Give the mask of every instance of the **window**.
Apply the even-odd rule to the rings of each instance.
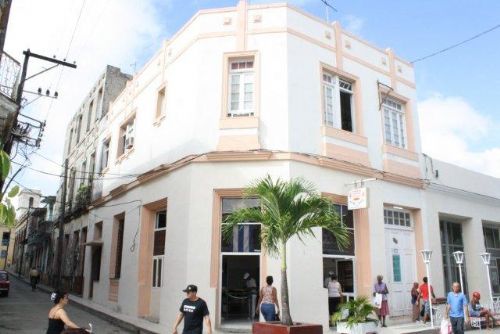
[[[92,115],[94,107],[94,102],[93,99],[90,103],[88,112],[87,121],[86,131],[88,132],[90,129],[92,117]]]
[[[89,184],[92,185],[92,180],[94,179],[95,165],[95,153],[96,152],[92,153],[90,157],[89,174]]]
[[[405,113],[403,104],[393,99],[385,97],[383,100],[382,108],[383,106],[384,128],[384,134],[386,143],[403,149],[407,147],[406,138]]]
[[[102,230],[103,222],[97,222],[99,223],[95,223],[94,228],[94,240],[100,240],[102,237]]]
[[[464,248],[462,236],[462,227],[460,223],[453,222],[442,220],[440,220],[440,229],[442,249],[443,263],[444,281],[445,287],[450,288],[453,282],[460,282],[459,275],[459,270],[454,259],[453,252],[458,251],[464,251]],[[467,289],[466,261],[464,257],[464,261],[462,269],[464,285],[463,289],[466,294]]]
[[[135,125],[135,117],[134,117],[120,128],[120,139],[118,152],[118,156],[120,156],[124,154],[127,150],[132,149],[134,145]]]
[[[100,88],[98,93],[97,102],[96,100],[97,104],[95,115],[96,122],[98,119],[99,121],[99,116],[101,113],[104,117],[104,113],[101,109],[101,108],[103,104],[103,92],[102,88]]]
[[[114,233],[116,233],[116,246],[114,274],[113,278],[118,279],[121,277],[122,257],[123,248],[124,226],[124,218],[120,218],[115,221],[115,226]]]
[[[70,206],[71,206],[73,198],[74,198],[74,193],[76,181],[76,170],[73,168],[72,168],[70,173],[69,186],[68,201]]]
[[[87,163],[88,162],[84,161],[81,166],[80,175],[81,179],[80,180],[80,187],[85,184],[86,179],[87,175],[87,170],[86,172],[87,167]]]
[[[34,198],[33,197],[29,197],[29,202],[28,206],[29,208],[33,207],[34,202]]]
[[[158,93],[156,111],[156,118],[158,118],[165,114],[165,97],[166,89],[164,86]]]
[[[350,255],[354,256],[355,249],[354,230],[354,225],[353,212],[347,209],[347,206],[345,205],[332,204],[335,210],[338,214],[341,222],[346,225],[349,232],[350,245],[347,248],[341,249],[332,233],[324,229],[323,228],[322,236],[323,254],[334,255]]]
[[[162,275],[164,258],[165,248],[165,241],[167,220],[166,219],[166,210],[156,212],[155,218],[154,235],[153,258],[153,266],[152,287],[162,287]]]
[[[108,168],[109,158],[110,140],[111,139],[108,139],[104,141],[102,145],[101,160],[101,165],[100,172],[102,172],[107,166]]]
[[[229,65],[229,93],[228,110],[227,117],[254,116],[254,63],[253,59],[243,59],[231,61]]]
[[[412,227],[411,220],[411,216],[409,212],[397,210],[388,209],[384,209],[384,223],[385,225],[389,225],[401,227]]]
[[[261,227],[259,222],[245,222],[234,227],[232,240],[227,240],[223,237],[221,237],[221,248],[222,252],[237,253],[260,253],[261,249],[260,242],[260,235]],[[222,198],[222,223],[228,215],[240,208],[244,208],[259,207],[259,201],[256,199],[228,198]]]
[[[500,268],[500,227],[492,225],[488,226],[483,226],[483,232],[486,252],[491,253],[491,259],[489,269],[490,270],[491,286],[493,294],[497,296],[500,294],[500,274],[499,276]]]
[[[71,128],[68,142],[67,150],[67,154],[68,156],[71,152],[72,139],[73,135],[73,128],[72,130]]]
[[[81,131],[82,121],[83,115],[81,115],[78,117],[77,128],[77,136],[76,143],[79,143],[80,139]]]
[[[323,73],[323,83],[324,119],[325,125],[341,129],[346,131],[353,132],[353,84],[350,82],[344,79],[329,73]]]

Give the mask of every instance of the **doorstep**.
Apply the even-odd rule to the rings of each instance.
[[[69,293],[72,303],[88,312],[98,316],[111,323],[127,330],[142,334],[159,334],[165,331],[165,326],[161,326],[158,324],[147,321],[147,320],[130,316],[112,311],[105,307],[91,301]],[[20,276],[16,273],[9,271],[9,275],[29,285],[30,285],[29,279]],[[51,287],[41,284],[36,285],[39,290],[50,294],[54,290]]]

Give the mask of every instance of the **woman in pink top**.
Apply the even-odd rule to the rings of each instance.
[[[279,314],[279,305],[277,299],[277,292],[276,288],[272,286],[273,282],[273,276],[267,276],[266,279],[267,286],[261,288],[257,305],[256,313],[259,314],[259,308],[263,315],[266,322],[273,321],[277,320],[275,315]]]

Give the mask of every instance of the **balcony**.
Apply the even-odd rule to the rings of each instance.
[[[20,78],[21,68],[20,63],[3,51],[0,58],[0,141],[5,142],[12,126],[18,106],[15,102]]]

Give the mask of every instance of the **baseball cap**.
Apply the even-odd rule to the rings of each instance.
[[[197,287],[198,286],[194,285],[191,284],[187,286],[186,289],[182,290],[182,291],[187,293],[188,292],[197,292]]]

